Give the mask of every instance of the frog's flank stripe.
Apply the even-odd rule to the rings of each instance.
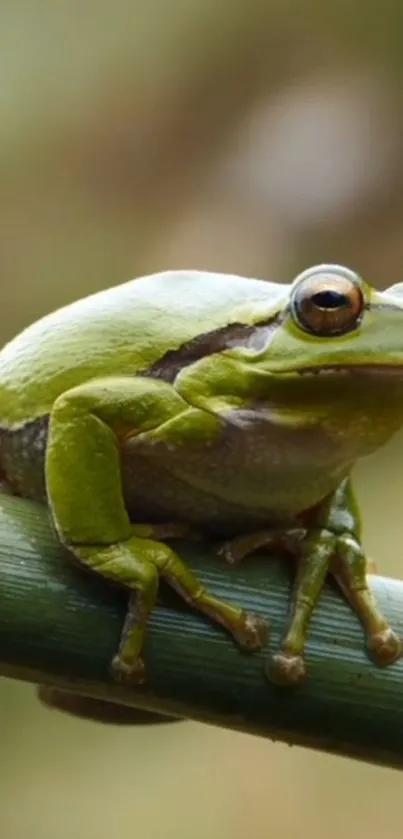
[[[231,348],[240,347],[255,349],[267,347],[271,338],[274,334],[276,328],[282,323],[285,313],[283,312],[267,320],[251,326],[240,323],[233,323],[200,335],[176,349],[167,351],[161,358],[147,369],[137,374],[146,377],[159,378],[172,383],[180,371],[187,366],[203,358]]]

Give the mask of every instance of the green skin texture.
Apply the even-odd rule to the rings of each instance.
[[[379,449],[403,424],[403,286],[397,285],[381,293],[357,278],[366,304],[358,326],[344,335],[323,338],[302,329],[290,307],[291,286],[204,272],[175,271],[138,279],[86,298],[45,317],[11,341],[0,353],[0,460],[3,477],[14,493],[48,503],[59,538],[83,565],[130,590],[129,607],[120,645],[111,666],[114,678],[141,683],[146,677],[142,653],[148,618],[155,604],[160,576],[173,586],[190,604],[227,629],[242,647],[253,650],[267,644],[268,620],[218,600],[204,588],[166,540],[193,534],[227,540],[220,550],[224,559],[235,563],[265,544],[291,552],[298,560],[289,621],[280,648],[267,664],[267,676],[279,684],[296,684],[305,674],[304,650],[310,619],[328,572],[333,575],[362,622],[370,650],[378,665],[389,665],[401,655],[401,643],[380,612],[366,584],[367,560],[362,546],[359,514],[349,478],[355,461]],[[347,272],[334,265],[327,272]]]

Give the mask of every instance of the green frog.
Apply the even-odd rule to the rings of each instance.
[[[113,678],[140,684],[147,678],[142,652],[149,617],[155,605],[160,577],[167,581],[190,605],[229,632],[237,644],[248,650],[260,649],[268,642],[268,617],[222,601],[204,587],[174,548],[176,537],[220,540],[223,562],[239,562],[264,545],[289,552],[298,560],[290,616],[280,647],[267,663],[267,676],[280,685],[296,685],[306,674],[304,652],[310,620],[328,572],[334,577],[362,623],[373,659],[380,667],[392,664],[401,655],[401,642],[381,612],[367,584],[367,558],[362,545],[359,511],[349,477],[356,460],[380,448],[403,424],[403,283],[377,292],[352,271],[339,265],[319,265],[305,271],[288,285],[216,273],[178,270],[143,277],[87,297],[41,319],[7,344],[0,353],[0,464],[2,476],[13,493],[48,504],[57,536],[79,563],[129,591],[128,613],[111,667]]]

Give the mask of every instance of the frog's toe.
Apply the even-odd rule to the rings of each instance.
[[[378,666],[385,667],[394,663],[402,656],[402,641],[392,629],[389,627],[371,636],[368,640],[368,647]]]
[[[116,655],[113,660],[111,666],[111,672],[114,680],[118,682],[140,685],[146,681],[146,674],[144,662],[140,657],[133,661],[128,661]]]
[[[243,559],[242,551],[237,550],[237,544],[236,540],[232,540],[224,543],[219,547],[217,552],[218,556],[230,565],[234,565]]]
[[[301,655],[294,655],[281,651],[274,654],[269,661],[267,665],[266,672],[269,680],[275,684],[283,686],[291,686],[296,685],[304,679],[306,674],[306,667],[304,659]]]
[[[243,618],[241,623],[234,633],[234,637],[241,647],[247,650],[257,650],[262,648],[267,644],[269,636],[269,622],[261,615],[250,613],[244,613]]]

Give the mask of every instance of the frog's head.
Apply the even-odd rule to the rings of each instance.
[[[264,323],[263,310],[254,319],[255,325],[243,349],[238,346],[238,359],[248,357],[248,375],[271,383],[267,389],[277,407],[284,406],[285,411],[296,418],[303,415],[328,426],[337,424],[338,433],[351,436],[374,437],[374,444],[389,437],[403,422],[403,284],[395,285],[384,291],[376,291],[351,270],[337,265],[318,265],[300,274],[290,286],[274,286],[275,305]]]
[[[382,378],[393,376],[403,379],[403,284],[397,284],[382,292],[375,290],[363,281],[359,275],[348,269],[337,265],[320,265],[304,271],[287,289],[271,324],[268,328],[266,346],[262,340],[261,355],[258,364],[272,373],[287,374],[346,372],[353,374],[366,374]]]

